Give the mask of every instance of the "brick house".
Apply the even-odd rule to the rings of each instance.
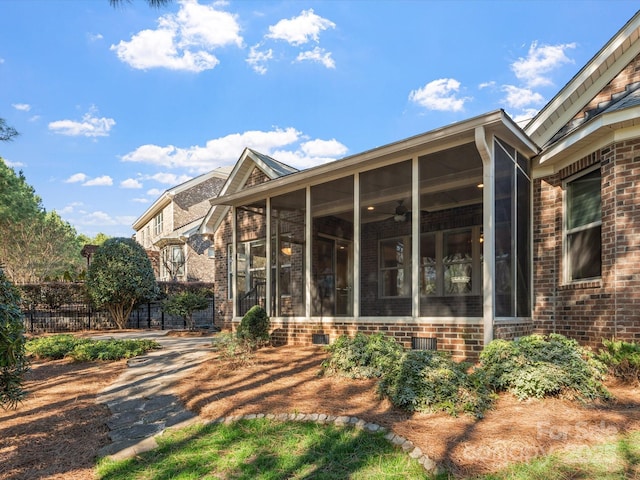
[[[261,304],[269,311],[275,340],[295,344],[326,343],[343,333],[384,331],[411,348],[434,348],[451,352],[458,359],[473,359],[493,338],[512,338],[534,332],[560,332],[595,347],[605,338],[639,339],[640,224],[640,15],[635,15],[524,128],[498,110],[311,169],[298,172],[252,150],[245,150],[200,224],[199,233],[211,239],[215,261],[217,323],[232,328],[252,304]]]
[[[201,175],[169,189],[162,193],[146,211],[133,223],[134,237],[146,250],[152,261],[157,279],[161,281],[194,281],[213,282],[213,271],[211,255],[211,242],[197,232],[202,220],[210,207],[209,199],[218,195],[225,183],[231,169],[227,167],[222,167]]]

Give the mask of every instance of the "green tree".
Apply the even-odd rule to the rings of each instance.
[[[28,183],[22,172],[17,173],[0,158],[0,239],[0,262],[5,266],[5,273],[13,282],[22,283],[64,278],[75,278],[82,269],[84,264],[80,253],[82,243],[74,228],[54,211],[48,212],[44,209],[40,198]]]
[[[195,324],[193,320],[193,312],[207,309],[209,304],[207,296],[203,293],[185,291],[169,296],[163,303],[163,311],[169,314],[183,318],[190,330],[195,329]]]
[[[22,387],[24,374],[28,369],[28,362],[25,352],[25,342],[23,316],[19,307],[20,299],[18,291],[9,281],[0,267],[0,406],[14,408],[20,400],[24,397],[25,393]]]
[[[158,289],[151,263],[143,247],[131,238],[122,238],[116,237],[105,241],[96,251],[88,271],[86,286],[91,297],[98,308],[105,307],[118,327],[123,329],[132,310],[137,303],[151,300],[157,296]]]
[[[15,137],[19,135],[16,129],[6,124],[6,121],[0,117],[0,141],[11,141]]]

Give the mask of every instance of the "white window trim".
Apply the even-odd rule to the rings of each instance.
[[[562,228],[563,228],[562,240],[563,262],[563,282],[565,285],[574,284],[600,280],[602,275],[594,277],[576,279],[572,279],[569,262],[569,253],[568,236],[572,234],[602,225],[602,218],[598,221],[576,227],[572,229],[568,229],[568,207],[567,188],[570,183],[597,170],[601,170],[601,166],[598,162],[598,164],[583,170],[563,180],[562,184],[563,218]],[[600,192],[602,199],[602,186]]]

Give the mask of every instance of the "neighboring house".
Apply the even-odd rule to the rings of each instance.
[[[163,281],[195,281],[214,282],[213,272],[211,242],[198,233],[199,225],[210,207],[209,199],[216,197],[224,185],[230,171],[231,167],[223,167],[211,171],[165,191],[134,223],[135,238],[147,251],[152,261],[157,279]]]
[[[317,167],[298,172],[250,149],[244,152],[198,228],[200,233],[214,242],[217,322],[233,327],[252,304],[261,304],[269,311],[275,341],[298,344],[325,343],[342,334],[384,332],[395,337],[408,347],[447,350],[457,358],[473,359],[494,338],[510,339],[534,332],[560,332],[595,347],[606,337],[640,340],[640,136],[640,17],[637,13],[522,130],[502,109]]]

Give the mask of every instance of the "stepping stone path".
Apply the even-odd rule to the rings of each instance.
[[[170,393],[173,384],[203,362],[211,350],[212,337],[167,337],[164,332],[140,331],[120,334],[91,336],[96,339],[119,338],[144,338],[157,341],[163,348],[128,360],[128,368],[107,388],[98,395],[98,402],[107,405],[112,415],[107,422],[112,443],[104,447],[98,452],[98,456],[109,456],[116,460],[128,458],[157,447],[156,437],[169,427],[180,428],[196,423],[207,423],[184,407],[178,397]],[[430,473],[439,473],[438,465],[410,441],[376,424],[367,422],[356,417],[321,414],[288,413],[276,414],[269,413],[232,416],[217,419],[209,423],[228,423],[236,421],[264,418],[280,421],[299,421],[350,426],[373,433],[382,431],[386,439],[415,459]]]

